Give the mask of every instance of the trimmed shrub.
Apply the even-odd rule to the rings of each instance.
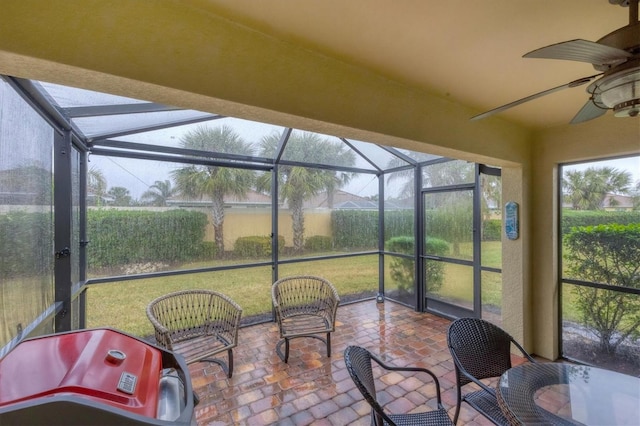
[[[410,291],[413,286],[415,281],[414,264],[414,259],[410,259],[401,257],[394,257],[391,263],[391,276],[397,283],[400,290]],[[426,266],[426,274],[428,285],[428,291],[433,292],[437,291],[442,287],[444,280],[444,262],[427,261]],[[411,236],[399,236],[388,240],[385,244],[385,249],[390,252],[415,255],[415,239]],[[439,256],[449,254],[451,249],[450,244],[441,239],[435,238],[426,238],[425,247],[428,254]]]
[[[640,289],[640,276],[638,264],[640,257],[640,223],[626,225],[612,224],[582,227],[573,227],[563,240],[568,250],[566,254],[567,266],[572,277],[591,282],[629,288]],[[640,334],[640,299],[637,295],[584,286],[575,286],[576,305],[582,316],[582,322],[600,338],[600,349],[607,353],[614,353],[619,345],[629,336],[636,340]]]
[[[234,256],[241,258],[261,258],[271,256],[272,252],[271,236],[249,236],[247,237],[241,237],[236,240],[234,247]],[[284,236],[278,236],[278,247],[280,253],[284,249],[285,241]]]
[[[200,255],[202,260],[206,260],[215,258],[217,253],[217,247],[215,242],[213,241],[202,241],[201,246]]]
[[[613,224],[613,223],[625,225],[635,223],[640,223],[640,211],[623,212],[613,211],[581,211],[564,209],[562,212],[562,233],[566,235],[573,227],[594,226],[605,224]]]
[[[305,249],[312,251],[324,251],[331,250],[332,246],[332,238],[328,236],[316,235],[310,237],[305,240]]]

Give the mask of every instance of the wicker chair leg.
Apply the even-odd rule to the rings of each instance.
[[[456,408],[453,421],[454,424],[457,424],[457,421],[460,413],[461,403],[461,389],[458,385],[457,390],[457,401]]]
[[[230,349],[228,350],[229,360],[229,364],[226,363],[223,359],[219,358],[212,358],[202,359],[202,361],[210,362],[218,364],[223,370],[226,374],[228,378],[232,378],[233,368],[233,357],[232,350]]]
[[[231,378],[233,373],[234,363],[233,354],[232,349],[228,349],[228,378]]]
[[[289,339],[287,338],[285,338],[285,351],[284,362],[287,363],[288,363],[289,353]]]
[[[330,332],[327,332],[326,337],[327,353],[327,357],[331,357],[331,339]]]

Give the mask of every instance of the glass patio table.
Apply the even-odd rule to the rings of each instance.
[[[572,425],[576,424],[589,425],[640,425],[640,378],[595,367],[560,363],[533,363],[516,366],[510,369],[502,375],[497,386],[496,394],[500,407],[511,423],[515,425],[546,424]]]

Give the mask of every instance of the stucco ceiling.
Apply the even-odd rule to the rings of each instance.
[[[523,97],[597,73],[590,64],[572,61],[521,58],[526,52],[555,43],[579,38],[594,41],[628,23],[628,8],[612,4],[607,0],[376,0],[202,0],[201,6],[234,22],[271,36],[371,70],[388,78],[453,100],[482,112]],[[568,123],[588,99],[584,86],[564,90],[519,106],[499,114],[504,118],[534,128],[545,128]]]

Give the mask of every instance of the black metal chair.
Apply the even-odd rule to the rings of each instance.
[[[375,426],[392,425],[416,425],[453,426],[452,422],[441,402],[440,386],[437,377],[428,369],[416,367],[396,367],[385,364],[366,349],[356,346],[348,346],[344,352],[344,358],[347,369],[352,379],[367,402],[371,407],[371,424]],[[435,383],[437,408],[425,412],[408,414],[387,414],[376,398],[375,382],[372,367],[372,360],[385,370],[393,371],[424,372],[430,376]]]
[[[486,384],[482,379],[498,378],[512,366],[511,359],[511,349],[512,345],[519,350],[524,357],[531,362],[536,362],[513,337],[499,327],[485,320],[474,318],[460,318],[452,322],[448,328],[447,337],[448,346],[454,362],[456,376],[457,398],[456,409],[453,422],[457,423],[460,410],[461,402],[465,402],[495,424],[508,426],[509,422],[500,409],[496,396],[496,390]],[[463,393],[463,387],[472,382],[481,388],[474,390]]]

